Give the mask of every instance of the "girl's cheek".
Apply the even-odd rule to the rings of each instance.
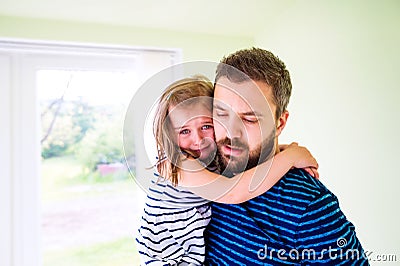
[[[183,149],[186,149],[188,145],[187,146],[187,141],[183,140],[184,139],[179,139],[178,144],[179,147]]]
[[[207,137],[213,139],[211,140],[215,140],[214,135],[215,137],[214,132],[215,134],[214,130],[210,130],[209,135],[208,133]]]

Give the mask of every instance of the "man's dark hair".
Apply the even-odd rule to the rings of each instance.
[[[215,82],[217,82],[222,77],[227,77],[231,82],[239,83],[244,81],[249,78],[255,81],[261,81],[266,83],[272,87],[273,100],[277,108],[275,114],[277,119],[286,110],[289,100],[291,94],[292,86],[289,72],[286,68],[285,64],[277,57],[269,51],[262,49],[252,47],[254,48],[240,50],[222,59],[217,68]]]

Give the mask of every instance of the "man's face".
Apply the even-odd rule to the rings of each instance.
[[[218,148],[218,162],[222,169],[224,175],[233,175],[253,167],[266,160],[275,153],[276,122],[273,115],[277,107],[273,104],[271,87],[265,83],[249,80],[238,83],[234,83],[225,77],[221,77],[215,86],[213,114],[215,134]]]

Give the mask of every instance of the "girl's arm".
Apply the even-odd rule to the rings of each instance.
[[[315,159],[305,147],[298,146],[297,143],[293,143],[280,152],[271,159],[255,167],[237,175],[231,178],[228,178],[209,171],[202,166],[197,160],[191,159],[184,160],[181,165],[179,185],[187,188],[197,195],[209,200],[222,203],[237,204],[243,202],[260,195],[267,191],[289,171],[292,167],[300,168],[304,168],[308,167],[317,169],[318,165]]]

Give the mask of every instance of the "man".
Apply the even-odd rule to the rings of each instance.
[[[253,199],[239,205],[213,204],[213,215],[206,232],[206,265],[299,265],[368,265],[368,261],[365,257],[360,243],[356,236],[354,227],[340,210],[337,199],[323,184],[302,170],[292,169],[276,185],[267,192]],[[250,168],[267,159],[272,148],[275,154],[279,152],[278,138],[286,124],[288,116],[287,107],[291,93],[291,83],[289,73],[283,62],[269,52],[261,49],[254,48],[239,51],[223,59],[217,70],[214,97],[214,124],[219,156],[218,160],[223,174],[232,175]],[[270,122],[271,112],[273,124]]]

